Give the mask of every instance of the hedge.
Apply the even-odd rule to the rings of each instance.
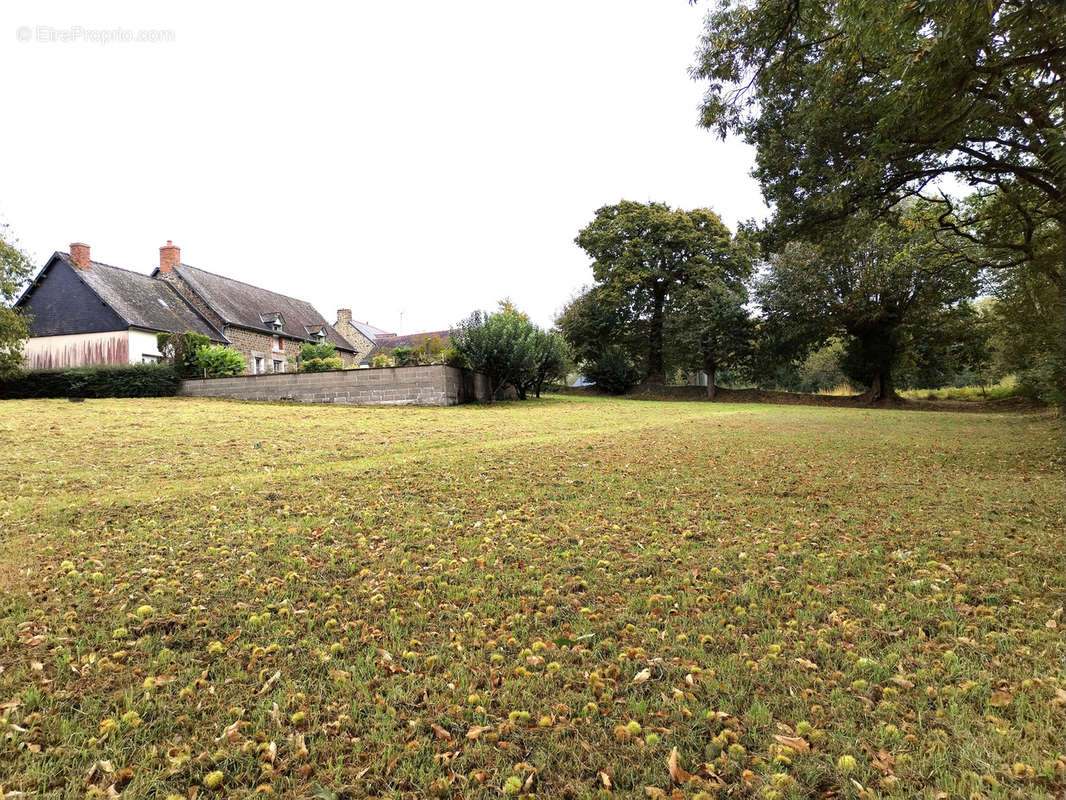
[[[69,397],[82,398],[174,396],[181,381],[171,364],[134,364],[126,366],[85,367],[60,370],[47,370],[26,372],[10,378],[0,380],[0,399],[53,398]]]

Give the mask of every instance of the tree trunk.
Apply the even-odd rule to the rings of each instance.
[[[716,368],[713,364],[705,364],[705,370],[707,377],[707,398],[712,401],[715,400],[716,394],[715,380]]]
[[[871,383],[871,387],[866,397],[868,402],[872,403],[894,398],[896,396],[893,384],[891,378],[891,373],[887,370],[876,372]]]
[[[663,357],[663,322],[665,298],[665,291],[663,287],[658,286],[654,289],[653,298],[653,306],[649,332],[648,358],[647,373],[645,383],[665,384],[665,369]]]

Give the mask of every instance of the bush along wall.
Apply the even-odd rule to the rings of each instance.
[[[171,364],[135,364],[126,366],[88,367],[67,369],[26,372],[11,378],[0,380],[0,399],[56,398],[155,397],[176,395],[180,380],[178,374]]]

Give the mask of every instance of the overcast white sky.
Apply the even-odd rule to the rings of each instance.
[[[346,4],[178,3],[5,2],[0,5],[0,75],[4,75],[0,217],[39,263],[74,240],[88,242],[95,260],[148,272],[158,261],[158,246],[173,238],[187,263],[311,301],[331,322],[338,307],[352,307],[355,317],[400,333],[442,328],[507,296],[545,325],[574,292],[592,278],[587,258],[572,239],[600,206],[623,198],[715,209],[729,226],[766,212],[750,172],[753,152],[740,142],[722,142],[695,125],[702,88],[687,77],[707,7],[680,0],[548,0],[535,4],[426,0]],[[173,41],[100,43],[98,30],[171,31]]]

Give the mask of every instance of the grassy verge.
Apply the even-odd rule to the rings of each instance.
[[[649,402],[572,397],[485,407],[410,409],[319,407],[190,400],[11,401],[0,404],[0,790],[38,797],[346,796],[351,797],[641,796],[718,797],[1056,797],[1064,790],[1063,460],[1057,421],[1042,414],[928,414],[792,406]]]

